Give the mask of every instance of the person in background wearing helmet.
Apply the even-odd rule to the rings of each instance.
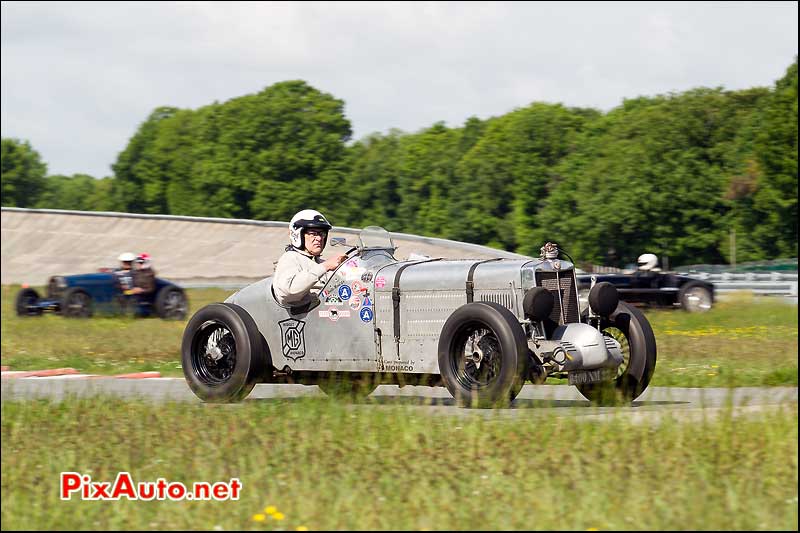
[[[289,224],[289,232],[291,243],[279,260],[276,267],[272,287],[278,303],[282,305],[299,306],[309,303],[324,285],[327,280],[328,272],[335,270],[346,258],[346,254],[339,254],[323,261],[320,256],[327,242],[328,233],[332,227],[322,214],[311,209],[301,211],[294,215]]]
[[[137,256],[135,263],[136,267],[133,273],[133,283],[132,294],[137,295],[148,295],[155,291],[156,286],[155,279],[155,272],[152,266],[152,262],[148,253],[142,253]]]
[[[657,272],[661,270],[657,267],[658,261],[658,257],[654,254],[650,253],[646,253],[639,256],[638,261],[638,267],[640,271],[648,271]]]
[[[646,253],[638,256],[638,271],[635,273],[640,287],[658,288],[658,283],[659,275],[656,273],[661,270],[657,268],[658,258],[655,254],[650,253]]]
[[[130,252],[124,252],[117,257],[120,262],[120,268],[113,272],[115,281],[121,293],[119,296],[119,302],[124,313],[126,311],[134,285],[132,265],[136,258],[134,254]]]
[[[134,285],[133,282],[133,276],[132,265],[136,258],[134,254],[130,252],[126,252],[119,255],[118,259],[120,262],[120,268],[114,271],[115,279],[120,289],[123,293],[132,289]]]

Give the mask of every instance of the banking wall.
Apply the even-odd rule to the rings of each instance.
[[[1,284],[27,283],[34,285],[44,285],[49,277],[56,274],[76,274],[96,271],[101,267],[117,267],[117,256],[124,251],[150,253],[159,276],[187,285],[218,285],[245,284],[273,274],[275,264],[288,242],[288,222],[265,221],[119,213],[10,208],[2,208],[0,215],[2,229],[0,234]],[[524,256],[468,243],[396,233],[391,233],[397,247],[396,258],[405,260],[412,254],[453,259],[463,258],[520,257]],[[335,227],[330,237],[343,237],[353,244],[357,243],[358,229]]]

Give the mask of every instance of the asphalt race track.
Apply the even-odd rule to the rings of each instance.
[[[405,386],[381,385],[366,399],[353,405],[359,408],[380,408],[385,405],[405,405],[422,411],[461,416],[505,416],[512,417],[540,415],[544,413],[601,420],[619,416],[626,416],[637,422],[658,421],[668,414],[683,420],[713,416],[724,411],[729,404],[733,405],[737,416],[748,415],[778,408],[798,410],[798,389],[794,387],[692,388],[666,387],[651,387],[629,407],[616,408],[594,407],[580,395],[574,387],[565,385],[526,385],[509,409],[466,409],[455,406],[451,396],[444,387]],[[123,380],[111,378],[45,378],[2,379],[2,401],[46,398],[57,401],[67,397],[90,397],[98,395],[163,402],[172,401],[201,403],[190,390],[183,378],[155,378],[135,380]],[[315,396],[325,396],[317,386],[285,384],[259,384],[244,402],[255,402]]]

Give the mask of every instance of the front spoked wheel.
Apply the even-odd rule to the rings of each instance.
[[[608,317],[600,318],[600,330],[604,336],[613,338],[620,343],[623,359],[613,380],[606,382],[576,385],[581,394],[589,400],[598,405],[613,405],[631,402],[643,393],[649,384],[655,368],[657,352],[655,337],[649,322],[640,310],[621,301],[616,310]],[[588,313],[585,313],[584,320],[588,319]]]
[[[617,341],[620,345],[620,349],[623,356],[623,361],[617,369],[616,373],[615,380],[623,376],[627,371],[630,361],[630,345],[626,334],[621,330],[613,326],[608,326],[602,329],[602,333],[605,337],[609,337]]]

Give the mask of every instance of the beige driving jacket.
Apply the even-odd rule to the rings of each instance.
[[[273,283],[274,294],[279,304],[296,306],[310,302],[322,288],[327,280],[327,271],[320,258],[312,256],[305,251],[292,248],[283,254],[276,265]]]

